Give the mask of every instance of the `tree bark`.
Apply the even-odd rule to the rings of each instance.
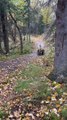
[[[7,22],[7,15],[4,8],[1,8],[0,14],[1,18],[2,29],[3,37],[4,45],[6,54],[9,53],[9,43],[7,30],[6,26]],[[2,6],[1,5],[1,7],[2,7]]]
[[[65,72],[67,69],[67,0],[58,0],[57,6],[56,17],[56,33],[55,48],[55,69],[57,74],[61,73],[65,73]]]
[[[11,27],[11,32],[12,38],[15,44],[16,40],[16,25],[14,25],[12,29]]]
[[[28,40],[30,43],[30,0],[27,1],[28,7],[28,27],[27,29],[28,33],[27,31],[28,36]]]

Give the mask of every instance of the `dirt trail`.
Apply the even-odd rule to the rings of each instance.
[[[4,61],[6,62],[0,61],[0,83],[4,81],[6,77],[8,77],[9,74],[15,71],[20,68],[24,68],[27,64],[38,57],[37,54],[37,50],[39,47],[39,45],[43,46],[41,47],[45,49],[45,52],[47,47],[45,43],[44,45],[43,37],[41,36],[34,37],[33,35],[32,39],[32,42],[34,42],[34,48],[33,53],[26,55],[24,55],[18,58],[10,60]],[[47,53],[46,51],[45,53]]]
[[[6,78],[10,79],[9,78],[9,74],[10,76],[12,72],[13,74],[13,72],[18,70],[19,71],[22,69],[26,68],[26,67],[30,62],[34,62],[32,61],[38,58],[37,53],[38,46],[41,44],[42,45],[45,47],[45,51],[46,50],[46,46],[44,46],[44,41],[40,38],[39,37],[35,38],[33,36],[33,39],[32,39],[34,43],[34,48],[33,53],[26,55],[24,55],[18,58],[6,61],[5,62],[1,61],[0,62],[0,106],[2,106],[4,102],[5,104],[10,99],[16,96],[16,94],[13,90],[16,84],[16,80],[12,78],[6,82]]]
[[[31,53],[31,55],[28,55],[24,56],[14,59],[4,62],[0,62],[0,80],[1,82],[4,78],[5,80],[5,77],[9,76],[7,75],[9,74],[20,68],[24,68],[30,61],[33,61],[31,60],[35,58],[34,57]]]

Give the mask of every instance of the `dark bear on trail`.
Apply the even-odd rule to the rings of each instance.
[[[43,50],[40,44],[39,48],[40,47],[37,51],[37,55],[39,55],[40,56],[45,54],[44,48]]]

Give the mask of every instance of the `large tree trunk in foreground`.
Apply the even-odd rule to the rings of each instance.
[[[55,69],[57,74],[60,74],[65,73],[66,69],[67,71],[67,0],[58,0],[57,6],[56,17],[56,33],[55,48]]]

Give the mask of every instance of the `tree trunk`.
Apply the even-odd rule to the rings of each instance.
[[[64,74],[67,69],[67,0],[58,0],[57,6],[56,17],[56,33],[55,48],[55,69],[57,74],[62,73]]]
[[[3,38],[5,50],[6,54],[9,53],[9,43],[7,31],[6,26],[7,20],[7,16],[4,8],[1,8],[1,13],[0,11],[1,18],[2,30],[3,34]]]
[[[28,40],[30,43],[30,0],[27,1],[28,5]]]
[[[11,32],[12,38],[15,44],[16,42],[16,26],[15,25],[11,27]]]
[[[19,33],[20,41],[20,50],[22,54],[23,52],[23,46],[22,35],[20,29],[17,24],[17,22],[9,10],[9,13],[12,19],[13,20],[16,27]]]

